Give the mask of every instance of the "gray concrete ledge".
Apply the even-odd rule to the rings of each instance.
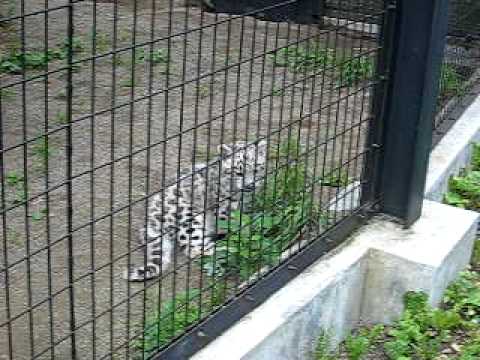
[[[409,230],[382,218],[376,218],[363,228],[346,244],[327,257],[321,259],[275,294],[270,299],[193,357],[194,360],[235,359],[262,360],[307,359],[319,334],[323,331],[331,333],[333,342],[337,342],[360,320],[389,323],[400,314],[402,307],[402,298],[405,292],[411,290],[421,290],[428,293],[432,304],[438,304],[444,289],[469,262],[475,236],[478,214],[425,200],[423,216]]]
[[[428,174],[426,184],[425,197],[430,200],[441,201],[448,188],[448,181],[451,176],[457,174],[461,168],[463,168],[469,164],[471,155],[472,143],[480,141],[480,95],[467,109],[454,125],[433,150],[430,157]]]

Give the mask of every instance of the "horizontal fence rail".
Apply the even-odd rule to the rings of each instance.
[[[232,11],[223,1],[196,3],[181,0],[3,1],[0,3],[0,359],[99,359],[186,358],[321,255],[340,243],[366,216],[378,199],[363,192],[372,185],[372,159],[379,150],[368,135],[381,113],[374,110],[388,81],[383,29],[390,26],[384,7],[358,15],[362,1],[351,1],[342,14],[356,14],[354,20],[332,16],[327,24],[322,21],[323,8],[308,0],[240,1]],[[328,1],[328,5],[345,6],[345,1]]]

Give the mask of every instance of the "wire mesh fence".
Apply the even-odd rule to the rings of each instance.
[[[438,141],[445,133],[469,104],[472,96],[479,93],[480,77],[480,4],[466,0],[451,0],[450,6],[449,26],[447,40],[445,47],[439,87],[439,93],[437,105],[437,114],[434,120],[434,141]]]
[[[283,11],[297,2],[290,0],[249,8],[239,15],[215,13],[213,3],[199,4],[177,0],[19,1],[0,3],[0,201],[0,355],[7,359],[79,358],[83,359],[151,358],[221,308],[296,253],[361,209],[361,190],[369,181],[364,168],[373,148],[367,142],[367,133],[376,119],[371,106],[375,88],[386,80],[375,67],[382,48],[381,32],[371,29],[384,21],[384,9],[356,18],[356,32],[339,19],[324,26],[268,21],[261,16],[267,12]]]

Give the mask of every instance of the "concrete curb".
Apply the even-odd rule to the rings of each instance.
[[[458,173],[460,169],[468,165],[470,161],[471,154],[472,142],[480,142],[480,97],[477,97],[475,101],[472,103],[449,131],[442,139],[433,150],[430,156],[429,166],[426,184],[425,197],[430,200],[437,201],[442,201],[443,196],[448,188],[448,181],[451,176]]]

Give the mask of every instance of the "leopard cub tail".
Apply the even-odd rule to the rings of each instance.
[[[168,265],[170,264],[174,245],[167,236],[163,239],[161,235],[153,240],[147,239],[146,248],[146,260],[144,264],[140,266],[134,266],[125,270],[123,277],[127,280],[132,281],[145,281],[160,276],[161,272],[167,269]]]

